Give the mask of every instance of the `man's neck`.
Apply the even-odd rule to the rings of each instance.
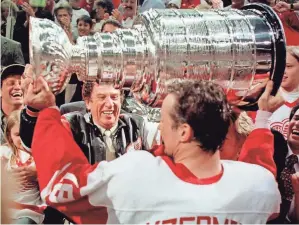
[[[293,144],[288,143],[288,149],[289,147],[288,154],[288,155],[295,154],[295,155],[299,155],[299,148],[296,148],[298,147],[291,145]]]
[[[0,103],[2,103],[1,108],[2,106],[2,110],[6,117],[7,116],[9,115],[14,111],[22,108],[22,104],[18,105],[12,105],[6,104],[2,102]]]
[[[176,152],[173,157],[175,163],[180,163],[186,166],[198,179],[207,178],[217,175],[221,173],[222,168],[221,164],[219,151],[213,154],[204,151],[199,147],[197,143],[193,143],[195,144],[186,145],[184,149],[181,149]]]

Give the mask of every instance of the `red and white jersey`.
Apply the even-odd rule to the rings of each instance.
[[[270,118],[270,127],[273,129],[278,131],[283,134],[286,139],[287,137],[289,123],[289,119],[290,113],[293,107],[297,105],[299,102],[299,92],[289,92],[281,91],[282,95],[285,100],[285,101],[284,105],[283,105],[274,112]]]
[[[280,200],[280,194],[274,176],[267,170],[259,166],[240,162],[222,161],[222,172],[214,177],[203,179],[198,179],[182,164],[175,164],[167,157],[156,157],[145,151],[130,152],[123,156],[111,162],[102,162],[91,166],[82,152],[61,122],[59,110],[53,109],[44,109],[39,115],[34,134],[32,150],[37,169],[42,198],[49,205],[63,212],[77,223],[103,223],[148,224],[155,223],[159,224],[168,223],[176,224],[189,223],[246,223],[250,224],[257,223],[265,223],[272,214],[279,212]]]

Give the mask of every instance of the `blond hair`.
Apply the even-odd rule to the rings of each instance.
[[[233,111],[232,114],[232,121],[235,127],[235,129],[237,133],[240,137],[245,137],[245,138],[250,134],[254,127],[254,123],[252,119],[249,117],[245,111],[243,111],[239,114],[238,114]]]
[[[298,63],[299,61],[299,46],[287,46],[287,52],[293,56],[293,57],[297,59]]]
[[[8,147],[10,147],[12,151],[11,159],[10,159],[12,164],[17,162],[16,161],[16,160],[19,154],[19,149],[15,145],[11,137],[11,131],[14,126],[20,124],[20,115],[21,111],[19,110],[15,110],[9,115],[5,129],[4,135],[5,139],[7,142]]]

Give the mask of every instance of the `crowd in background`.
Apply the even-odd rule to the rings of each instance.
[[[83,192],[75,193],[72,201],[59,196],[54,184],[49,192],[50,176],[43,166],[41,153],[32,156],[31,149],[43,146],[45,154],[50,146],[57,152],[56,156],[47,155],[53,162],[52,166],[64,162],[62,167],[73,160],[88,166],[88,173],[92,170],[101,172],[102,168],[94,166],[101,161],[116,161],[128,152],[138,150],[146,150],[156,157],[170,156],[174,160],[197,157],[197,153],[182,155],[170,149],[178,149],[176,140],[182,140],[184,150],[198,147],[194,140],[199,141],[202,154],[198,159],[205,160],[211,156],[214,163],[218,162],[217,153],[222,160],[240,161],[257,165],[270,173],[262,179],[269,180],[269,184],[257,188],[252,181],[242,195],[252,192],[252,200],[248,205],[252,204],[251,214],[257,204],[264,212],[259,214],[260,219],[244,220],[274,223],[299,223],[299,57],[299,1],[253,0],[85,0],[47,0],[45,7],[37,7],[36,2],[32,0],[1,0],[1,142],[0,155],[4,171],[15,176],[13,182],[18,183],[17,194],[13,195],[14,207],[6,214],[10,217],[5,221],[20,224],[62,224],[68,221],[72,223],[94,223],[107,222],[106,214],[91,207],[88,215],[81,213],[75,201],[80,202],[84,197]],[[226,98],[210,83],[192,83],[174,84],[172,95],[163,103],[161,121],[149,121],[147,117],[148,109],[134,100],[129,91],[121,91],[108,84],[103,85],[96,82],[81,82],[74,73],[65,90],[54,97],[45,91],[46,84],[39,84],[41,89],[35,93],[26,75],[32,74],[33,69],[29,61],[29,17],[45,18],[53,21],[61,27],[72,44],[76,44],[78,37],[88,36],[98,32],[110,33],[117,29],[130,28],[137,15],[150,9],[182,9],[195,8],[199,10],[222,9],[239,9],[250,3],[262,3],[271,6],[280,17],[285,31],[287,48],[286,66],[278,96],[269,96],[272,87],[269,82],[258,103],[259,109],[256,113],[241,111],[226,104]],[[46,121],[46,116],[57,118],[64,130],[59,130],[57,124],[57,134],[65,137],[62,141],[49,133],[41,134],[37,119],[40,115]],[[115,171],[100,163],[106,169],[111,172],[106,180],[90,185],[84,196],[102,196],[97,192],[109,187]],[[131,220],[134,216],[123,215],[110,205],[119,221],[139,223],[144,220]],[[205,170],[203,177],[214,177],[213,171],[217,166],[211,163]],[[186,182],[200,185],[203,179],[195,180],[191,175]],[[60,115],[43,109],[58,106]],[[180,167],[185,172],[177,177],[190,173],[192,162],[188,163],[188,169]],[[218,119],[217,128],[211,129],[206,123],[214,123]],[[37,92],[44,98],[44,102],[37,104],[34,98],[41,99]],[[63,158],[57,151],[56,146],[62,146]],[[219,107],[217,115],[208,107]],[[261,200],[264,196],[265,203],[254,202],[255,197]],[[168,129],[169,117],[175,123]],[[78,149],[72,153],[65,145]],[[122,191],[112,190],[111,192],[121,196]],[[147,214],[142,211],[138,216],[148,218]],[[248,167],[248,171],[259,171],[259,169]],[[129,169],[129,165],[119,163],[119,165]],[[124,207],[123,203],[116,202],[117,206]],[[62,203],[70,201],[67,205],[59,204],[55,201]],[[153,222],[168,222],[157,219]],[[107,201],[99,197],[100,203]],[[243,188],[240,181],[236,186]],[[74,169],[74,173],[84,176]],[[101,182],[108,184],[102,188]],[[151,177],[151,173],[142,175]],[[135,183],[130,178],[128,182]],[[177,200],[178,207],[182,207]],[[107,213],[111,217],[111,210]],[[243,220],[237,216],[239,222]],[[176,96],[174,101],[171,96]],[[46,134],[51,137],[42,136]]]

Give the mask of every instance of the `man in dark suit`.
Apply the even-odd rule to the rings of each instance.
[[[299,197],[299,193],[298,180],[296,185],[294,181],[295,174],[299,175],[299,109],[299,104],[292,109],[290,116],[290,120],[288,133],[287,140],[277,131],[273,131],[274,137],[274,160],[276,164],[277,168],[277,179],[282,198],[280,213],[279,217],[270,223],[276,223],[280,224],[285,223],[299,223],[299,216],[298,211],[299,203],[298,201]]]
[[[24,59],[21,48],[21,44],[17,42],[7,38],[1,35],[1,66],[4,67],[14,64],[19,64],[24,65]]]

